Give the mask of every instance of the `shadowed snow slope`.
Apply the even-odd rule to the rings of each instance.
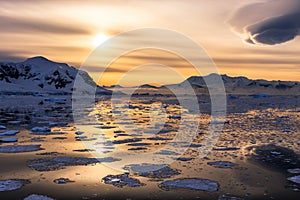
[[[92,87],[96,87],[96,84],[88,74],[87,72],[82,71],[63,63],[54,62],[40,56],[36,57],[30,58],[23,62],[15,63],[6,62],[0,63],[0,92],[30,92],[53,93],[71,93],[77,74],[84,80],[87,85]],[[109,91],[99,87],[97,92],[110,93]]]

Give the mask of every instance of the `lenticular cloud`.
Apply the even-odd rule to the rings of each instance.
[[[244,6],[235,11],[232,15],[228,21],[234,31],[241,34],[244,38],[247,43],[253,44],[272,45],[279,44],[290,41],[296,38],[300,33],[300,2],[297,0],[270,0],[265,2],[255,3]]]

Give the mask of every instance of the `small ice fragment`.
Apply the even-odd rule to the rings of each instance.
[[[1,131],[0,136],[13,136],[17,134],[18,133],[20,132],[17,130],[9,130],[7,131],[2,132]]]
[[[42,195],[33,194],[29,196],[25,198],[23,199],[25,200],[53,200],[55,199]]]
[[[19,140],[16,138],[0,138],[0,143],[5,143],[16,142]]]
[[[288,180],[295,183],[300,184],[300,175],[296,176],[290,177],[286,180]]]
[[[42,126],[44,127],[35,127],[30,130],[33,132],[47,132],[51,131],[50,127],[46,126]]]

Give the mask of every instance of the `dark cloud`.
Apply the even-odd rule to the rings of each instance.
[[[229,21],[229,23],[235,31],[244,34],[246,42],[252,44],[258,44],[271,45],[280,44],[295,39],[300,33],[300,2],[293,0],[272,0],[262,3],[257,3],[248,5],[241,8],[235,12]]]

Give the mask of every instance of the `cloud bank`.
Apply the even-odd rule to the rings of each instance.
[[[249,4],[240,8],[234,12],[228,21],[234,31],[242,35],[247,43],[253,44],[270,45],[274,45],[284,43],[292,40],[296,38],[300,33],[300,0],[271,0],[263,2]]]

